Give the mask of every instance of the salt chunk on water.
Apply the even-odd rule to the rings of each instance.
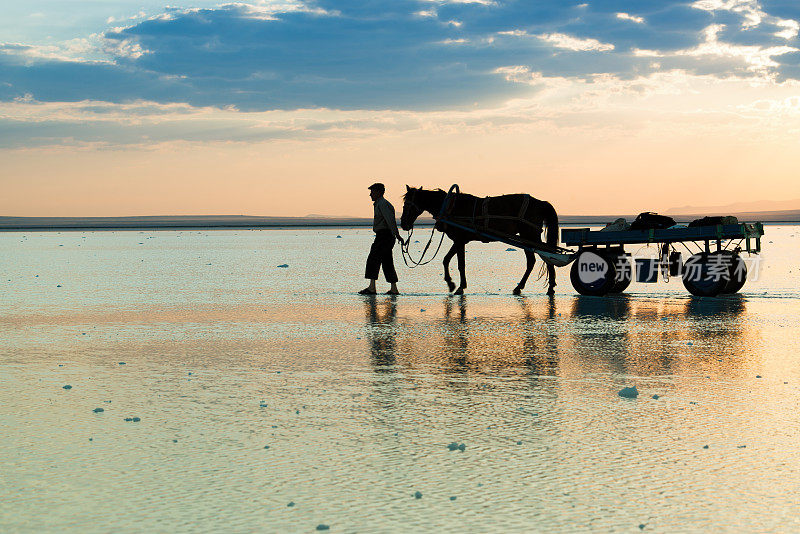
[[[287,264],[282,264],[277,266],[279,268],[288,268],[289,265]]]
[[[633,387],[628,387],[624,388],[618,392],[618,396],[625,398],[638,398],[638,390],[634,385]]]
[[[421,499],[423,494],[419,491],[416,491],[414,495],[415,498],[417,499]]]

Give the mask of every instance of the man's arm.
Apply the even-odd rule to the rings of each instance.
[[[391,204],[387,201],[379,203],[379,207],[380,211],[387,223],[391,232],[395,237],[402,244],[403,240],[400,234],[396,222],[394,209]]]

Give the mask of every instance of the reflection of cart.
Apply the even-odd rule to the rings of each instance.
[[[629,254],[624,252],[624,245],[653,243],[659,245],[660,256],[656,258],[636,258],[637,281],[656,282],[660,273],[664,276],[681,276],[685,287],[692,294],[702,296],[712,296],[740,291],[746,281],[747,271],[741,252],[760,253],[760,239],[763,234],[763,225],[759,222],[750,224],[738,224],[641,230],[591,231],[587,228],[562,229],[561,240],[565,245],[580,247],[571,268],[571,282],[577,292],[586,295],[600,295],[623,292],[630,284],[633,274],[633,263]],[[691,255],[684,264],[675,244],[681,244]],[[698,250],[694,253],[689,245]]]

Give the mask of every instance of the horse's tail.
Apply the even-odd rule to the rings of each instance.
[[[542,208],[543,222],[545,230],[545,241],[548,245],[557,246],[559,239],[559,227],[558,216],[552,204],[546,201],[542,201]]]
[[[552,246],[557,246],[559,239],[559,226],[557,213],[552,205],[546,201],[539,201],[539,213],[541,214],[543,227],[545,234],[545,243]],[[540,280],[552,269],[552,265],[545,256],[541,256],[543,260],[538,273],[537,279]],[[548,276],[548,285],[551,290],[555,284],[555,279]]]

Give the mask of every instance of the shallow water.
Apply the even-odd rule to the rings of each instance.
[[[404,296],[357,296],[371,233],[363,229],[213,231],[0,233],[0,464],[0,531],[313,531],[321,523],[336,531],[688,531],[692,530],[791,531],[800,529],[800,401],[800,288],[800,226],[767,226],[761,265],[738,295],[721,298],[690,298],[679,280],[650,285],[633,282],[626,295],[601,298],[576,296],[569,283],[568,268],[558,270],[557,296],[548,299],[540,282],[530,281],[524,298],[509,295],[524,267],[523,254],[500,245],[473,244],[467,251],[468,291],[464,297],[447,296],[438,261],[412,271],[398,265]],[[617,392],[630,385],[639,389],[637,399],[622,399]],[[465,451],[447,449],[452,442],[465,445]]]

